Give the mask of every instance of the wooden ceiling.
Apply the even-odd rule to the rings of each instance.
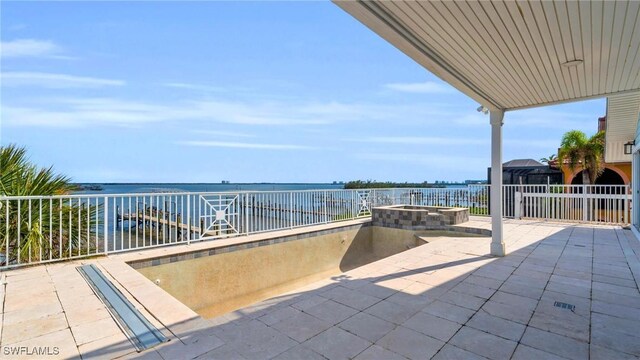
[[[640,90],[640,1],[384,1],[348,1],[334,0],[336,4],[433,73],[485,106],[506,110],[518,109],[625,93]]]

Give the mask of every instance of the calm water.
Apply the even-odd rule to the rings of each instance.
[[[224,234],[232,229],[231,233],[255,232],[320,223],[327,220],[344,219],[356,216],[360,210],[360,197],[351,191],[332,193],[302,193],[291,196],[283,193],[252,193],[245,195],[228,197],[221,192],[253,191],[343,190],[344,184],[312,183],[299,183],[221,184],[147,183],[143,184],[82,184],[99,186],[102,190],[87,190],[76,193],[88,196],[76,199],[77,203],[83,202],[96,209],[95,222],[96,233],[101,234],[107,232],[109,250],[118,250],[139,247],[143,244],[159,244],[204,236],[207,232],[218,231]],[[456,196],[440,194],[437,199],[425,196],[424,201],[450,201]],[[409,201],[411,190],[407,189],[393,194]],[[190,224],[194,230],[190,232],[175,224]],[[227,216],[218,222],[217,211],[225,211]],[[188,195],[179,195],[175,193],[192,193]],[[460,186],[447,186],[452,189]],[[381,192],[382,197],[388,196]]]
[[[243,184],[223,184],[219,183],[199,184],[169,183],[148,183],[146,184],[82,184],[85,185],[97,185],[101,187],[101,191],[88,190],[79,192],[77,194],[120,194],[143,193],[164,193],[187,192],[210,192],[233,191],[245,191],[249,190],[262,191],[293,190],[328,189],[341,189],[345,186],[341,184],[315,183],[295,184],[276,183]]]

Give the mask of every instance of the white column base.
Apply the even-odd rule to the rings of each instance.
[[[506,255],[506,251],[505,244],[504,242],[492,242],[491,245],[490,249],[491,251],[491,255],[495,256],[502,257]]]

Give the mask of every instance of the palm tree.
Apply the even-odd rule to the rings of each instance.
[[[569,168],[573,171],[579,168],[583,169],[582,174],[583,185],[593,184],[597,178],[604,170],[604,152],[605,134],[603,130],[589,138],[581,131],[573,130],[564,134],[558,154],[558,159],[560,164],[567,163]]]
[[[544,163],[549,164],[557,160],[557,158],[555,154],[552,154],[547,158],[544,157],[540,159],[540,162]]]
[[[70,179],[64,176],[54,174],[52,167],[39,169],[28,161],[25,148],[18,147],[14,144],[6,146],[0,146],[0,163],[1,167],[0,180],[0,195],[7,196],[51,195],[58,195],[67,194],[74,190],[75,186],[70,183]]]
[[[95,219],[99,206],[96,204],[88,205],[76,199],[48,198],[14,199],[0,201],[0,265],[9,265],[16,262],[25,263],[33,261],[69,257],[89,250],[89,238],[95,235],[91,221],[83,221],[87,219]],[[67,177],[54,173],[52,168],[39,168],[28,161],[26,149],[12,144],[7,146],[0,146],[0,196],[45,196],[69,194],[76,188]]]

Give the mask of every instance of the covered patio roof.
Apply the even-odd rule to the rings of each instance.
[[[640,1],[545,1],[465,1],[346,1],[336,0],[336,4],[431,72],[488,108],[511,110],[605,96],[640,90]]]
[[[503,257],[506,252],[502,234],[501,186],[502,182],[502,126],[505,111],[520,109],[636,92],[640,90],[640,1],[476,1],[383,1],[333,0],[336,4],[425,68],[490,110],[491,136],[491,198],[492,234],[491,253]]]

